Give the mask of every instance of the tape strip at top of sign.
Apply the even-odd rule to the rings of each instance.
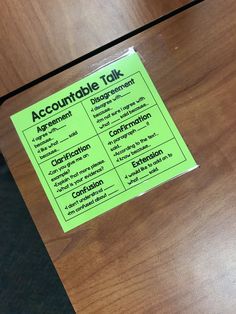
[[[11,116],[12,121],[19,137],[60,224],[64,232],[68,231],[123,203],[197,167],[196,163],[147,72],[137,52],[130,48],[126,53],[112,62],[106,64],[87,76],[71,85]]]

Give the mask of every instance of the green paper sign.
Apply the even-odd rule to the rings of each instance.
[[[197,167],[196,163],[174,123],[142,63],[138,54],[133,51],[114,62],[107,65],[88,76],[73,84],[11,116],[16,130],[43,187],[53,209],[64,231],[68,231],[113,208],[171,179]]]

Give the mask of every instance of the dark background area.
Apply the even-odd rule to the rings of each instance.
[[[61,282],[51,261],[44,245],[41,239],[17,187],[1,154],[0,155],[0,209],[1,213],[0,232],[0,314],[19,314],[17,313],[41,314],[45,313],[50,314],[67,314],[74,313],[74,311]]]

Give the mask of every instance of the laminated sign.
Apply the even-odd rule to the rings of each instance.
[[[68,231],[122,203],[142,194],[148,190],[188,171],[194,169],[197,165],[168,112],[149,76],[138,54],[132,50],[125,55],[69,86],[11,116],[15,128],[43,187],[51,205],[64,231]]]

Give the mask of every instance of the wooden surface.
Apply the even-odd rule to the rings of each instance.
[[[0,1],[0,10],[1,14],[0,27],[1,48],[0,57],[0,94],[1,96],[77,58],[82,55],[111,41],[161,16],[170,12],[191,1],[191,0],[116,0],[70,0],[66,1],[52,0],[48,1],[42,0],[30,0],[24,1],[10,0]]]
[[[40,84],[5,102],[1,110],[1,148],[37,227],[76,311],[80,313],[196,313],[235,313],[236,309],[236,117],[236,2],[232,0],[207,0],[202,3],[69,70]],[[172,181],[97,218],[64,235],[60,227],[9,119],[10,115],[46,96],[77,80],[98,64],[106,57],[112,59],[115,53],[134,45],[142,55],[145,65],[191,151],[199,164],[200,168]]]

